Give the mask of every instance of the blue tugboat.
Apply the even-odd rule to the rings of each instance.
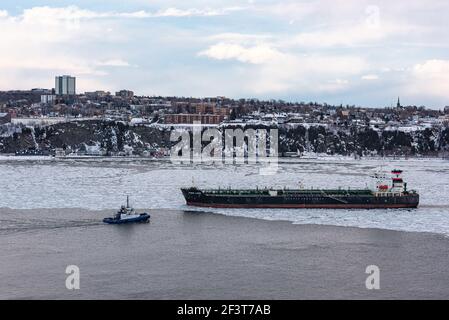
[[[104,223],[112,224],[116,224],[139,223],[149,223],[150,215],[146,213],[136,213],[134,209],[129,206],[129,196],[127,196],[127,203],[126,208],[123,204],[120,209],[117,213],[116,213],[114,217],[103,218]]]

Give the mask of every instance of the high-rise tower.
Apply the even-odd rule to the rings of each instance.
[[[75,95],[76,93],[76,78],[71,76],[65,75],[63,76],[59,76],[55,77],[55,94],[58,95]]]

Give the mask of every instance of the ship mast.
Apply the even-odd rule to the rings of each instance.
[[[381,165],[380,170],[376,171],[372,177],[376,180],[376,192],[387,192],[389,188],[385,181],[387,180],[387,177],[383,170],[383,165],[382,167]]]

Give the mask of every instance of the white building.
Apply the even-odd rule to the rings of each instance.
[[[66,75],[62,76],[59,76],[55,77],[55,91],[56,95],[75,95],[76,93],[76,79],[77,78]]]
[[[41,95],[41,103],[46,104],[51,104],[55,102],[56,98],[56,96],[54,95]]]

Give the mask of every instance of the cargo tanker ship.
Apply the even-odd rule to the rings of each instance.
[[[323,209],[327,208],[338,209],[365,209],[388,208],[417,208],[419,203],[419,195],[415,190],[407,191],[407,185],[403,180],[401,176],[402,170],[392,170],[391,184],[378,181],[375,190],[367,189],[270,189],[267,188],[263,189],[201,189],[196,187],[184,188],[181,189],[187,204],[191,206],[225,208],[318,208]]]

